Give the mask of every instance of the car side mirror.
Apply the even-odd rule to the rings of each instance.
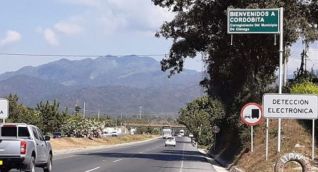
[[[50,136],[45,136],[44,140],[45,138],[45,141],[50,141]]]

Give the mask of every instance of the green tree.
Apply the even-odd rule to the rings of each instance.
[[[225,119],[225,115],[223,106],[221,102],[216,99],[214,99],[204,96],[193,101],[180,110],[179,115],[178,122],[186,126],[188,130],[192,133],[199,143],[203,145],[210,145],[212,142],[212,135],[213,137],[212,128],[215,124],[222,128],[227,126],[227,123]]]
[[[274,45],[274,36],[255,34],[234,35],[233,45],[230,44],[230,36],[227,32],[227,14],[226,12],[228,8],[273,8],[284,7],[284,42],[285,52],[289,52],[290,46],[299,39],[300,35],[308,44],[318,39],[317,22],[318,22],[317,13],[317,0],[310,1],[300,0],[301,1],[289,0],[285,1],[279,0],[258,1],[250,0],[191,0],[152,0],[154,4],[171,10],[176,14],[175,18],[169,22],[165,22],[156,36],[160,36],[173,40],[169,56],[161,61],[162,71],[170,70],[171,75],[182,71],[184,62],[187,58],[192,58],[201,53],[203,54],[203,59],[207,66],[207,71],[208,75],[201,83],[206,89],[210,96],[217,96],[227,107],[227,115],[235,115],[237,118],[239,109],[247,100],[260,100],[261,96],[266,90],[268,85],[274,82],[275,78],[275,72],[278,66],[278,44]],[[285,59],[290,54],[285,53]]]
[[[318,95],[318,87],[317,85],[313,83],[308,81],[305,81],[301,83],[297,83],[293,85],[292,85],[290,89],[291,93],[296,94],[313,94]]]
[[[15,93],[15,95],[11,94],[5,98],[8,99],[9,103],[9,119],[11,122],[15,122],[20,121],[21,113],[22,115],[23,108],[22,104],[18,104],[19,98]]]
[[[26,107],[18,102],[19,101],[19,97],[16,95],[10,94],[10,95],[6,97],[9,101],[9,116],[7,122],[20,123],[25,123],[35,125],[41,128],[42,126],[42,121],[40,117],[40,114],[36,112],[32,109]]]
[[[43,132],[46,133],[50,132],[59,131],[64,122],[67,112],[62,112],[62,114],[59,110],[59,104],[55,99],[52,104],[48,101],[44,102],[41,101],[37,106],[35,110],[39,112],[43,123]]]

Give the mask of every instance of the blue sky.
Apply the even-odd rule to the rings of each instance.
[[[168,21],[172,19],[174,15],[166,10],[159,7],[154,6],[150,0],[54,0],[11,0],[1,2],[0,11],[0,53],[22,53],[45,54],[61,54],[118,55],[143,54],[165,54],[169,52],[171,41],[163,38],[157,39],[154,35],[164,21]],[[0,56],[1,64],[0,73],[16,70],[23,66],[31,65],[35,66],[59,59],[59,57],[36,57],[14,56]],[[187,62],[186,67],[191,69],[202,70],[202,63],[199,58]],[[154,56],[159,61],[162,57],[160,56]],[[72,59],[81,59],[79,58],[69,58]]]
[[[22,53],[45,54],[71,54],[114,55],[147,54],[167,54],[171,45],[171,40],[167,40],[163,38],[155,38],[154,35],[164,21],[168,21],[172,19],[174,15],[166,10],[159,7],[154,6],[150,0],[45,0],[12,0],[8,1],[1,1],[0,12],[0,53]],[[50,62],[65,57],[37,57],[15,56],[0,56],[1,64],[0,73],[16,70],[24,66],[30,65],[34,66]],[[292,55],[289,64],[289,73],[296,69],[300,62],[299,58],[302,45],[299,41],[293,48]],[[308,61],[308,66],[318,69],[318,48],[317,43],[312,45],[310,55],[312,60]],[[203,65],[199,57],[186,62],[186,68],[201,70],[203,69]],[[158,61],[163,57],[155,56]],[[72,59],[81,59],[77,57]]]

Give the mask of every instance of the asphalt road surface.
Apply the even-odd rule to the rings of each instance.
[[[180,138],[177,137],[177,147],[164,147],[164,139],[158,139],[144,143],[120,147],[97,150],[92,151],[55,156],[53,163],[53,172],[213,172],[217,171],[215,167],[206,161],[206,160],[191,143],[189,138],[184,137]],[[37,169],[36,172],[42,172],[42,169]]]

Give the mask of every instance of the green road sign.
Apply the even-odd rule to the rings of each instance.
[[[228,9],[227,17],[228,31],[229,34],[249,34],[253,33],[258,34],[271,34],[280,33],[280,25],[280,9]]]

